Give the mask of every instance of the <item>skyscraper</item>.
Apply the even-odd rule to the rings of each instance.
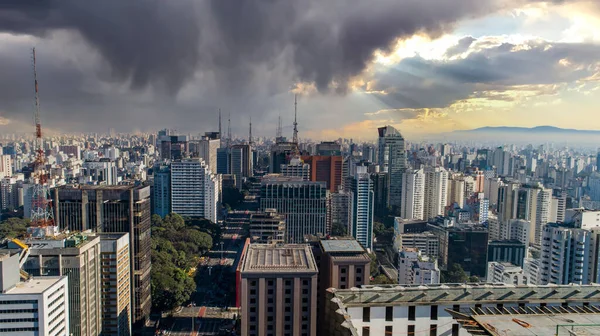
[[[164,217],[171,212],[171,178],[170,165],[154,165],[153,181],[152,196],[153,209],[152,213]]]
[[[424,172],[425,176],[424,190],[424,219],[432,218],[444,214],[446,203],[448,179],[448,173],[443,167],[427,167]]]
[[[289,164],[282,164],[280,168],[282,176],[293,177],[299,177],[305,181],[309,181],[311,176],[310,171],[310,167],[308,164],[304,163],[302,159],[297,157],[290,160]]]
[[[219,132],[207,132],[202,137],[199,143],[199,157],[203,159],[206,163],[213,174],[217,174],[217,152],[220,147],[221,140]]]
[[[385,126],[378,129],[379,136],[378,143],[379,152],[378,161],[382,172],[388,173],[389,196],[388,200],[389,206],[397,209],[401,206],[402,184],[402,175],[407,167],[407,161],[405,147],[405,141],[400,132],[391,126]]]
[[[340,226],[344,228],[349,235],[352,231],[354,202],[354,197],[353,193],[346,189],[340,188],[339,192],[331,193],[329,198],[327,226],[327,232],[332,233],[332,228],[335,226]]]
[[[327,208],[327,190],[324,182],[301,181],[303,179],[296,177],[285,177],[273,174],[263,177],[261,184],[260,210],[264,211],[269,208],[276,209],[278,213],[286,214],[286,241],[292,243],[300,243],[304,242],[305,235],[324,235],[328,233],[326,224]]]
[[[315,181],[326,182],[328,190],[333,193],[337,191],[340,185],[342,185],[342,170],[343,160],[342,156],[324,155],[318,156],[302,156],[303,161],[310,166],[310,181]]]
[[[403,189],[402,197],[400,217],[407,219],[424,219],[424,196],[425,188],[424,190],[425,176],[422,170],[414,170],[405,172],[402,177],[402,191]]]
[[[351,179],[350,184],[353,195],[353,203],[352,228],[351,235],[366,249],[371,250],[373,241],[373,213],[374,197],[372,181],[371,181],[367,166],[360,165],[356,167],[356,173]]]
[[[63,186],[54,189],[53,198],[56,225],[62,230],[81,231],[89,230],[108,233],[118,233],[125,232],[129,233],[130,259],[130,269],[132,273],[130,287],[132,288],[131,303],[133,319],[132,324],[142,325],[149,316],[151,305],[150,278],[151,260],[150,256],[151,242],[150,234],[151,226],[151,211],[150,186],[119,185],[117,186]]]
[[[171,165],[171,211],[182,216],[205,218],[217,223],[217,209],[220,181],[219,176],[213,175],[202,159],[186,159],[173,161]]]

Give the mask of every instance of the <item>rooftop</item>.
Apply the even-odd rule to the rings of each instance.
[[[23,282],[19,282],[15,287],[10,289],[5,293],[0,295],[5,295],[28,294],[38,294],[42,293],[62,279],[67,277],[65,276],[45,276],[43,277],[37,277]]]
[[[278,245],[258,244],[250,244],[243,262],[242,274],[271,272],[284,273],[310,272],[317,273],[317,267],[311,250],[309,245],[297,244]]]
[[[354,239],[332,239],[328,240],[321,240],[322,250],[327,253],[344,252],[364,253],[365,251],[363,247]]]

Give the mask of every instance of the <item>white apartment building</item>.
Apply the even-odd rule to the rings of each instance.
[[[10,155],[0,155],[0,179],[4,178],[5,177],[11,177],[13,174],[13,170],[12,159]]]
[[[455,173],[450,176],[448,183],[448,187],[447,204],[448,206],[456,203],[459,207],[463,208],[465,201],[465,182],[463,178],[462,174],[457,174]]]
[[[438,236],[430,232],[424,232],[422,233],[403,233],[398,236],[398,242],[394,242],[396,248],[400,250],[403,248],[413,248],[417,249],[424,254],[429,257],[436,260],[439,256],[439,240]]]
[[[217,207],[219,198],[220,180],[220,175],[213,175],[203,160],[197,159],[185,159],[173,161],[171,165],[171,207],[172,211],[182,216],[198,217],[208,219],[217,223]]]
[[[516,219],[508,221],[508,234],[501,239],[517,240],[526,245],[526,247],[529,243],[531,234],[530,228],[531,229],[530,223],[525,220]]]
[[[522,268],[511,263],[505,262],[488,262],[488,268],[486,278],[486,283],[500,283],[516,285],[526,285],[529,283],[527,275]]]
[[[402,175],[402,186],[401,209],[400,217],[407,219],[424,219],[424,203],[425,189],[424,185],[425,181],[425,176],[423,170],[414,170],[406,172]]]
[[[433,218],[440,215],[444,215],[447,195],[448,177],[448,173],[443,167],[427,167],[424,172],[425,176],[424,191],[424,219]]]
[[[356,166],[356,171],[350,182],[350,189],[353,195],[353,202],[352,227],[351,234],[362,246],[368,250],[372,250],[373,240],[374,196],[373,187],[373,183],[368,172],[368,166]]]
[[[303,162],[301,158],[295,157],[290,160],[289,164],[280,164],[280,171],[283,176],[292,177],[298,177],[302,178],[302,180],[306,181],[310,181],[310,165]]]
[[[435,284],[440,282],[440,271],[435,260],[431,260],[417,249],[404,247],[398,254],[398,262],[397,266],[398,272],[398,283],[411,285],[418,284]]]
[[[529,258],[525,258],[524,261],[524,268],[523,266],[524,273],[527,277],[530,284],[535,285],[539,285],[540,283],[540,274],[541,260],[539,259]]]
[[[15,336],[36,336],[40,335],[57,336],[70,336],[69,323],[69,301],[68,280],[67,276],[59,276],[37,277],[23,281],[19,281],[19,254],[7,254],[0,254],[0,335]]]
[[[211,138],[207,136],[203,136],[199,143],[199,156],[205,161],[208,166],[211,173],[216,174],[217,172],[217,152],[220,147],[221,139]]]
[[[583,208],[576,208],[572,209],[567,209],[565,212],[565,216],[564,223],[572,223],[575,227],[585,229],[589,229],[597,227],[600,227],[600,211],[587,210]]]

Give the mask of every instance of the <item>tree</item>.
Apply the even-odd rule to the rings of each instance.
[[[480,281],[479,277],[478,277],[474,275],[473,275],[469,277],[468,281],[472,283],[476,283],[480,282]]]
[[[21,237],[25,234],[31,220],[27,219],[12,217],[14,218],[8,218],[7,220],[0,222],[0,239],[7,238],[11,239]]]
[[[384,233],[385,229],[386,229],[383,223],[381,222],[376,222],[373,222],[373,232],[376,237]]]
[[[153,214],[151,218],[151,226],[154,227],[161,227],[163,224],[163,220],[161,216],[157,214]]]
[[[464,283],[468,281],[468,277],[460,264],[455,263],[449,266],[447,271],[441,271],[441,283]]]
[[[369,256],[371,260],[370,265],[370,274],[377,274],[378,272],[378,265],[377,260],[376,262],[377,257],[375,253],[370,253]]]
[[[229,205],[231,208],[236,209],[244,199],[244,195],[236,188],[232,188],[228,187],[229,188],[223,188],[222,191],[222,203],[226,205]]]
[[[371,284],[375,285],[376,284],[393,284],[396,282],[391,279],[390,279],[385,275],[383,274],[381,274],[377,276],[371,281]]]
[[[175,213],[172,213],[164,217],[162,227],[169,229],[171,229],[177,231],[181,230],[185,228],[186,224],[185,220],[179,215]]]
[[[188,300],[194,291],[196,286],[193,280],[183,270],[171,265],[153,265],[151,276],[151,284],[153,307],[160,311],[166,311],[171,310],[181,305]]]
[[[347,228],[342,224],[338,222],[334,222],[332,226],[332,230],[331,235],[334,236],[346,236],[347,234]]]

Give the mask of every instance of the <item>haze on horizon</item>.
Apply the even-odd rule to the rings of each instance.
[[[105,132],[110,127],[122,132],[154,130],[165,127],[195,133],[217,129],[217,109],[222,108],[224,121],[231,112],[233,133],[244,135],[251,117],[255,136],[274,136],[277,117],[281,115],[285,126],[292,123],[294,94],[299,94],[300,137],[374,139],[379,125],[392,124],[408,138],[487,126],[532,126],[547,125],[578,129],[600,129],[597,113],[600,72],[600,4],[592,0],[437,0],[434,7],[428,1],[404,0],[376,0],[369,2],[338,0],[250,0],[242,2],[227,0],[151,0],[140,2],[73,0],[4,0],[0,6],[0,132],[27,131],[31,128],[33,91],[30,49],[37,48],[43,126],[54,132]]]

